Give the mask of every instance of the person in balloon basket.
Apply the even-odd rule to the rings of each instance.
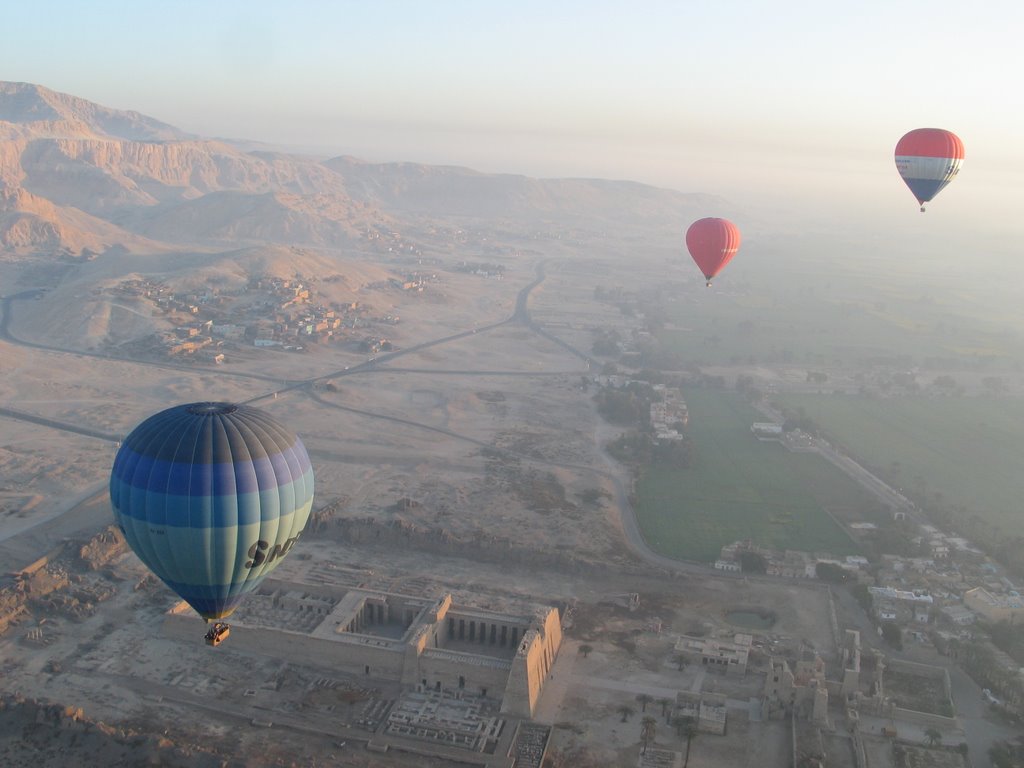
[[[223,622],[215,622],[205,634],[205,639],[208,644],[215,647],[225,640],[230,634],[230,625]]]

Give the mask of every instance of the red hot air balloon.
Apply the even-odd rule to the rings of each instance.
[[[741,242],[741,236],[737,227],[730,221],[720,218],[703,218],[692,223],[686,233],[686,245],[693,259],[705,277],[707,286],[711,285],[711,280],[728,264],[737,252]]]
[[[923,128],[910,131],[900,139],[895,149],[895,162],[899,173],[921,206],[921,212],[925,212],[924,203],[931,201],[958,173],[964,158],[964,145],[954,133],[941,129]]]

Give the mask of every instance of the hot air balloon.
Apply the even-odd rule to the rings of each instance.
[[[703,218],[692,223],[686,233],[686,245],[693,259],[707,280],[706,285],[710,286],[712,278],[718,274],[735,255],[741,243],[741,236],[737,227],[730,221],[720,218]]]
[[[314,481],[310,459],[300,439],[290,430],[257,408],[222,402],[202,402],[173,406],[146,419],[125,438],[116,454],[110,478],[110,495],[114,516],[130,547],[145,565],[208,622],[228,616],[287,555],[306,525],[312,505]],[[212,630],[208,641],[215,645],[223,637]]]
[[[925,211],[924,203],[931,201],[958,173],[964,158],[964,145],[954,133],[941,129],[923,128],[910,131],[901,138],[895,148],[895,162],[899,173],[921,206],[921,212]]]

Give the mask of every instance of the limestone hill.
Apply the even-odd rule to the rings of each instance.
[[[482,174],[469,169],[401,163],[370,164],[345,156],[328,160],[266,151],[248,151],[229,142],[199,138],[136,112],[115,110],[31,84],[0,82],[0,188],[6,196],[0,228],[0,247],[45,254],[122,245],[131,252],[145,252],[156,241],[173,246],[230,246],[274,244],[341,247],[383,232],[401,231],[410,220],[424,217],[579,225],[582,221],[597,229],[619,222],[679,225],[706,212],[713,199],[628,182],[587,179],[537,179],[505,174]]]

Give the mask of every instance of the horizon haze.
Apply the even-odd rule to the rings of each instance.
[[[120,109],[135,109],[199,134],[244,139],[330,155],[350,154],[372,162],[411,161],[541,177],[593,177],[633,180],[683,191],[721,195],[752,211],[807,226],[851,230],[868,225],[907,243],[916,235],[907,221],[917,208],[893,169],[892,148],[903,133],[915,127],[945,127],[960,135],[968,149],[961,177],[935,202],[929,224],[946,236],[980,229],[997,236],[999,254],[1009,255],[1008,241],[1022,233],[1013,184],[1024,169],[1022,109],[1007,98],[1023,65],[1014,34],[1024,16],[1017,4],[1004,1],[968,9],[950,2],[932,3],[925,14],[915,4],[874,2],[845,10],[788,2],[752,6],[746,3],[646,4],[642,13],[624,3],[520,4],[512,9],[462,2],[427,7],[416,4],[311,3],[286,10],[268,3],[206,5],[191,1],[166,8],[109,1],[82,7],[52,2],[14,5],[7,27],[20,33],[0,50],[0,70],[6,79],[36,83]]]

